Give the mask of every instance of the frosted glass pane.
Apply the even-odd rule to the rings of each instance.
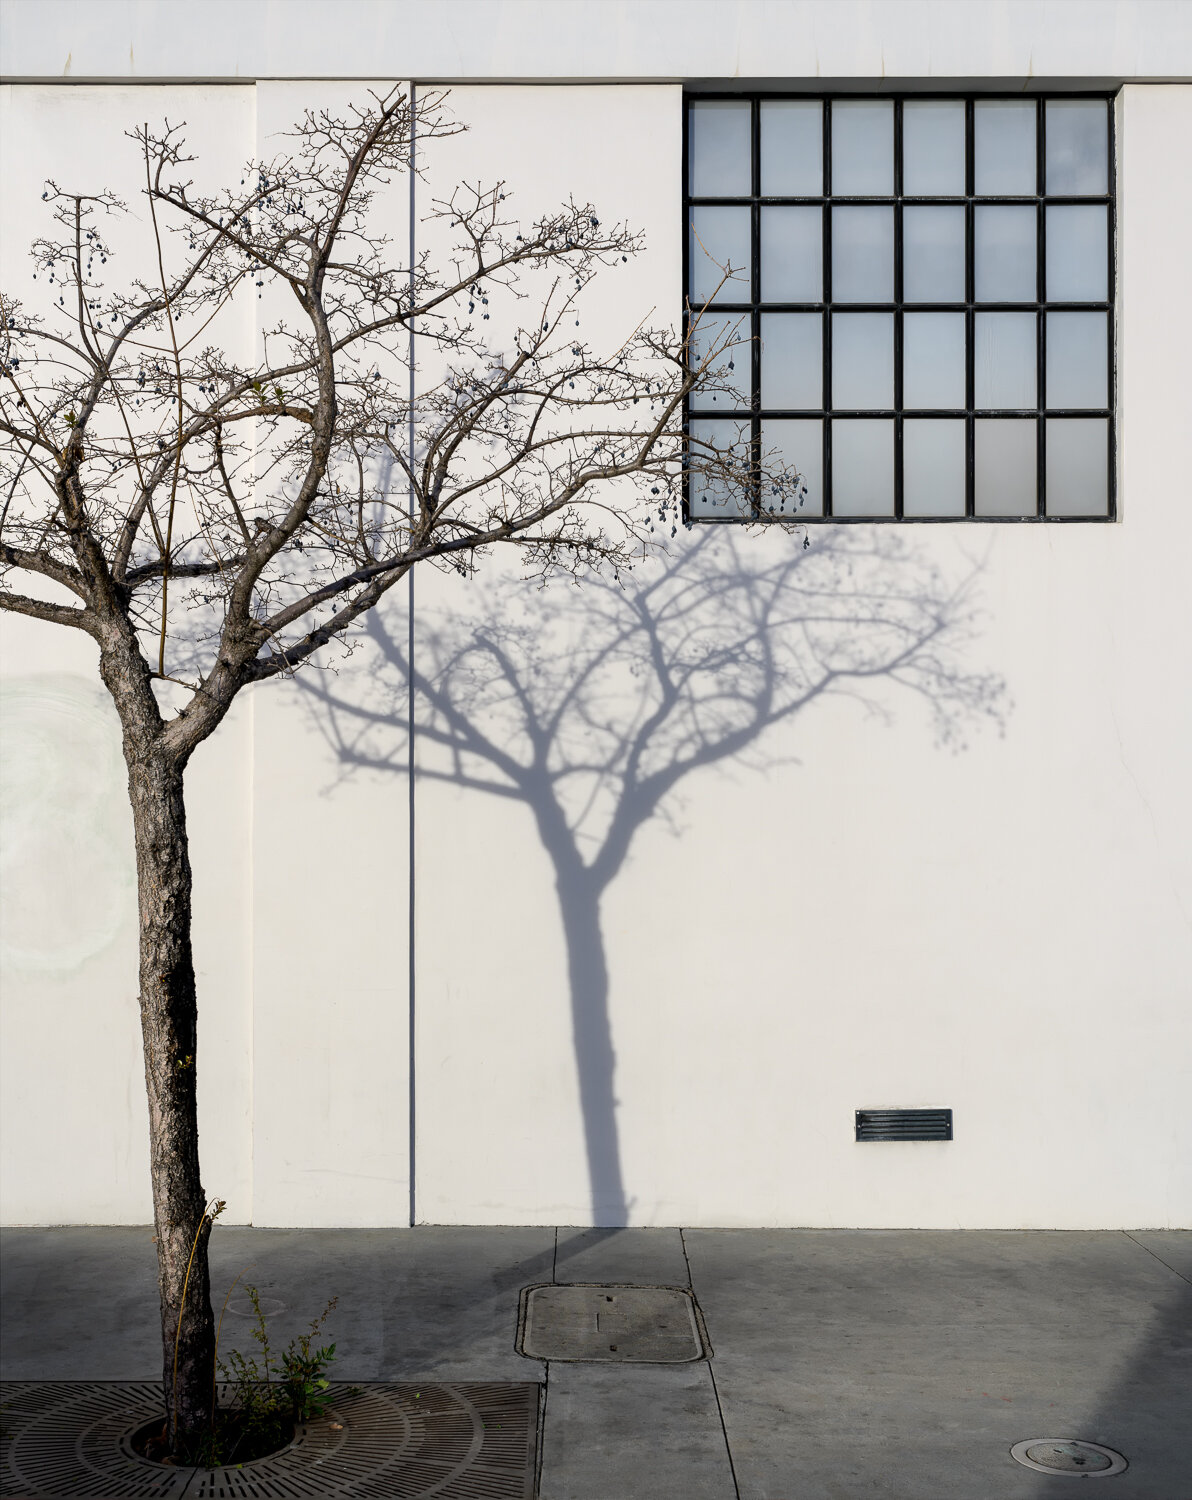
[[[1105,419],[1075,419],[1053,418],[1046,421],[1046,511],[1048,515],[1103,516],[1108,513],[1108,431]]]
[[[767,100],[760,104],[761,193],[766,196],[819,196],[823,189],[822,104],[817,100]]]
[[[1018,409],[1034,407],[1037,399],[1036,318],[1033,313],[995,313],[976,313],[974,347],[974,395],[976,408],[982,409]]]
[[[1046,314],[1046,405],[1052,408],[1105,408],[1108,404],[1108,374],[1107,315],[1103,313],[1054,312]]]
[[[833,313],[832,318],[832,405],[839,409],[891,409],[894,403],[894,319],[892,313]]]
[[[1053,301],[1104,301],[1108,299],[1108,240],[1107,207],[1100,205],[1054,205],[1046,208],[1045,286],[1047,299]]]
[[[889,302],[893,300],[893,209],[889,207],[854,207],[832,208],[832,296],[835,301]]]
[[[965,228],[963,207],[909,206],[903,210],[903,277],[904,299],[910,302],[963,302],[965,298]]]
[[[764,301],[800,302],[820,302],[823,295],[822,209],[818,207],[791,206],[787,207],[766,207],[761,210],[761,296]]]
[[[903,404],[905,408],[932,409],[963,408],[965,404],[965,319],[962,313],[933,313],[905,313],[903,327]]]
[[[902,147],[903,151],[903,194],[913,196],[963,195],[965,190],[965,107],[963,101],[907,100],[903,107]]]
[[[765,313],[761,319],[761,403],[764,409],[817,410],[822,408],[822,315],[818,313]]]
[[[831,104],[832,140],[832,191],[834,195],[893,195],[893,104],[889,101],[837,101]]]
[[[978,301],[995,302],[1034,302],[1036,298],[1037,276],[1037,213],[1032,206],[980,206],[975,209],[974,238],[975,275],[975,294]]]
[[[1033,101],[977,101],[974,110],[974,157],[975,191],[978,195],[1014,196],[1035,194],[1037,180],[1035,134],[1036,107]]]
[[[978,516],[1022,516],[1037,514],[1037,453],[1036,422],[1032,419],[978,419],[975,423],[975,511]]]
[[[709,374],[715,389],[698,388],[692,393],[691,404],[694,409],[733,410],[750,405],[751,369],[752,346],[750,332],[751,323],[748,315],[706,313],[691,334],[691,356],[693,364],[699,364],[714,348],[722,351],[709,365]]]
[[[770,419],[762,423],[763,463],[778,463],[798,472],[807,494],[775,493],[773,486],[763,485],[761,508],[783,514],[821,515],[823,511],[822,458],[822,421],[817,419],[783,420]]]
[[[732,517],[750,514],[747,478],[750,465],[750,425],[747,421],[691,419],[689,430],[691,441],[689,450],[691,471],[689,503],[691,515],[705,517]],[[712,456],[709,448],[730,453],[738,466],[736,475],[710,475],[699,472],[699,465]]]
[[[963,420],[914,420],[905,420],[903,435],[903,514],[909,516],[963,515],[965,510],[965,424]]]
[[[1045,104],[1045,156],[1046,192],[1050,194],[1104,194],[1108,192],[1108,111],[1106,102],[1099,100],[1051,100]]]
[[[889,419],[835,420],[832,425],[832,513],[841,516],[885,516],[894,514],[894,424]]]
[[[692,303],[697,309],[713,297],[722,302],[748,302],[751,297],[750,209],[746,207],[699,207],[691,209],[691,234],[689,254],[690,292]],[[726,267],[732,265],[732,278],[720,286]]]
[[[692,196],[728,197],[749,195],[751,191],[751,156],[750,133],[751,107],[749,101],[697,101],[689,106],[688,127],[690,190]]]

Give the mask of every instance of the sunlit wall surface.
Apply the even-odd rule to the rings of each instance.
[[[698,524],[619,585],[524,587],[515,562],[493,557],[474,583],[429,571],[416,582],[413,668],[430,688],[410,708],[404,600],[333,673],[252,693],[188,769],[200,1000],[199,1077],[204,1181],[237,1221],[263,1224],[584,1223],[1086,1228],[1178,1225],[1192,1218],[1188,1097],[1192,952],[1190,430],[1192,26],[1186,7],[1140,3],[731,3],[601,3],[306,4],[303,26],[276,25],[276,6],[237,5],[235,24],[179,27],[174,3],[9,3],[0,10],[0,281],[29,295],[27,245],[44,230],[43,179],[137,197],[142,166],[124,133],[146,119],[185,119],[204,174],[275,152],[296,114],[402,80],[447,85],[464,133],[438,143],[414,189],[415,250],[427,248],[419,207],[462,181],[506,181],[511,211],[531,217],[572,196],[643,229],[646,249],[585,293],[583,334],[611,351],[644,319],[677,323],[704,284],[690,226],[748,273],[710,312],[744,334],[725,400],[690,419],[784,451],[809,480],[805,529]],[[3,1213],[7,1223],[146,1222],[150,1216],[129,833],[117,736],[86,639],[3,618]],[[951,1142],[856,1143],[856,1110],[952,1109]],[[393,192],[393,254],[409,253],[409,184]],[[405,745],[412,728],[420,767],[410,825]],[[252,351],[265,307],[226,334]]]

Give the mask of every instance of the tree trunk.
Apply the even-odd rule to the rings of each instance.
[[[191,945],[191,876],[183,790],[183,767],[170,757],[133,752],[126,736],[137,861],[140,935],[140,1006],[149,1113],[151,1172],[159,1274],[164,1388],[170,1436],[173,1448],[187,1450],[210,1425],[215,1356],[207,1252],[210,1227],[199,1167],[196,1080],[197,1005]]]

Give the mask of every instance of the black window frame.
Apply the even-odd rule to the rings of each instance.
[[[740,90],[684,91],[682,129],[682,260],[684,333],[690,329],[691,209],[700,206],[750,206],[751,280],[749,301],[715,300],[708,314],[736,314],[750,318],[751,396],[750,407],[714,412],[684,406],[684,435],[692,419],[749,422],[754,466],[760,462],[762,420],[817,419],[822,420],[822,515],[793,511],[793,518],[807,524],[898,524],[980,522],[1105,524],[1117,521],[1117,373],[1116,369],[1117,187],[1116,90],[1083,90],[1024,93],[935,91],[889,92]],[[836,415],[832,404],[832,312],[892,312],[894,316],[894,408]],[[965,315],[966,407],[946,410],[908,409],[903,405],[902,372],[903,315],[907,312],[961,312]],[[965,207],[965,302],[905,303],[902,282],[902,210],[905,205]],[[965,514],[905,516],[903,512],[903,427],[906,417],[964,419],[966,451]],[[891,303],[833,302],[831,295],[832,206],[892,206],[894,217],[894,296]],[[822,320],[822,407],[820,411],[766,409],[760,405],[760,333],[762,312],[820,313]],[[819,206],[823,209],[823,297],[817,304],[761,301],[761,208],[768,205]],[[974,405],[974,353],[976,312],[1033,312],[1036,319],[1036,404],[1034,408],[983,410]],[[1106,205],[1108,219],[1106,300],[1095,302],[1048,301],[1045,297],[1046,209],[1051,205]],[[1009,303],[976,301],[974,271],[975,209],[988,204],[1036,207],[1036,301]],[[832,514],[832,437],[834,424],[851,419],[878,418],[894,421],[894,514],[867,516]],[[963,195],[902,195],[902,105],[925,100],[961,102],[965,105],[965,191]],[[1107,507],[1104,515],[1047,515],[1046,510],[1046,418],[1100,419],[1107,423]],[[1107,405],[1103,409],[1046,407],[1046,313],[1104,311],[1107,323]],[[892,195],[831,195],[831,107],[836,101],[893,103],[894,174]],[[977,515],[975,509],[975,423],[979,420],[1015,420],[1030,418],[1036,423],[1036,509],[1034,515]],[[822,192],[813,196],[761,196],[761,104],[782,99],[821,102]],[[748,197],[695,196],[690,192],[690,105],[698,101],[750,102],[751,191]],[[977,195],[974,191],[974,115],[977,102],[1035,102],[1036,192],[1031,195]],[[1107,192],[1103,194],[1046,194],[1046,106],[1049,101],[1102,100],[1107,108]],[[790,523],[792,512],[767,513],[753,490],[750,514],[692,514],[689,502],[689,478],[684,477],[683,518],[692,524]]]

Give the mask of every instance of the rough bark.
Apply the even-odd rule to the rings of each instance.
[[[192,885],[183,785],[185,758],[165,751],[161,739],[162,722],[140,653],[129,651],[120,661],[105,653],[102,670],[121,714],[134,829],[138,883],[140,1008],[149,1115],[150,1157],[160,1297],[164,1394],[170,1434],[175,1449],[187,1450],[210,1424],[215,1355],[207,1251],[211,1226],[199,1166],[196,1073],[197,1047],[197,1002],[190,933]]]
[[[159,283],[105,287],[103,221],[126,210],[113,195],[43,191],[57,228],[33,246],[39,274],[73,291],[47,325],[4,297],[0,349],[7,401],[0,415],[0,572],[50,579],[80,605],[0,589],[0,607],[86,632],[100,645],[100,672],[121,717],[136,840],[140,926],[140,993],[161,1301],[165,1398],[174,1442],[185,1450],[208,1421],[214,1359],[207,1262],[208,1215],[199,1171],[196,1108],[196,1005],[183,777],[189,754],[216,729],[243,686],[291,671],[348,631],[418,562],[438,558],[466,572],[483,548],[516,545],[532,570],[630,564],[647,533],[644,513],[583,507],[612,480],[636,479],[656,521],[675,530],[683,476],[698,473],[736,483],[740,455],[687,441],[682,422],[684,396],[711,375],[732,340],[713,340],[696,366],[689,338],[639,325],[607,358],[576,342],[580,295],[596,273],[638,253],[641,237],[571,200],[529,225],[506,217],[503,184],[459,188],[424,214],[454,231],[442,270],[426,255],[394,263],[373,196],[419,164],[414,144],[457,133],[434,90],[415,97],[396,86],[366,107],[305,113],[293,152],[206,196],[194,189],[179,128],[138,131]],[[624,1221],[598,896],[581,881],[569,930],[578,1048],[591,1031],[592,1064],[581,1080],[597,1214]],[[217,307],[241,305],[253,282],[293,294],[268,353],[247,365],[198,339]],[[555,267],[542,301],[512,336],[510,364],[495,363],[474,302],[517,288],[522,273]],[[422,390],[412,411],[402,349],[415,328],[449,356],[441,384]],[[192,603],[211,611],[212,638],[178,650],[181,622]],[[154,678],[191,688],[191,700],[166,722],[154,698]],[[188,244],[182,260],[163,255],[163,214]]]

